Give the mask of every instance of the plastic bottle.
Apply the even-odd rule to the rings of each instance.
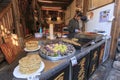
[[[42,27],[40,27],[39,32],[40,33],[42,33]]]
[[[41,38],[43,36],[42,32],[42,28],[41,26],[39,30],[40,36]]]

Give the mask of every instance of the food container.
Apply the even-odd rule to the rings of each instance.
[[[42,57],[49,60],[53,61],[63,59],[67,57],[73,56],[74,55],[76,51],[74,47],[73,46],[73,45],[66,43],[63,42],[58,40],[51,40],[53,41],[49,41],[45,43],[44,43],[43,47],[42,45],[39,51],[41,56]]]

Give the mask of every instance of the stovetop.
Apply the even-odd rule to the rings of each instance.
[[[73,37],[79,39],[79,41],[86,42],[94,41],[95,42],[99,41],[103,39],[103,35],[94,33],[79,33],[77,34]]]

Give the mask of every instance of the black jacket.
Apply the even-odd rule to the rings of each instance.
[[[75,29],[79,29],[79,22],[75,19],[74,18],[70,20],[68,25],[68,29],[69,33],[75,33]]]

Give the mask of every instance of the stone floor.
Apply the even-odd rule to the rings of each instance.
[[[108,60],[99,66],[98,68],[90,78],[89,80],[120,80],[120,54],[118,55],[117,56],[114,61],[112,60]]]
[[[106,80],[107,76],[108,76],[110,71],[112,68],[111,64],[112,66],[112,61],[111,60],[107,60],[106,62],[100,65],[94,73],[89,80]]]

